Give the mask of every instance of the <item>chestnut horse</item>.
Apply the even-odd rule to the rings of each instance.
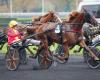
[[[57,14],[52,11],[47,11],[49,12],[41,16],[39,16],[36,18],[32,18],[33,23],[35,22],[38,23],[36,22],[40,23],[53,22],[62,22],[60,18],[56,15]]]
[[[40,39],[43,44],[44,45],[42,45],[45,50],[45,56],[47,56],[49,52],[48,51],[48,45],[49,45],[53,42],[54,42],[58,43],[62,45],[64,49],[64,55],[62,56],[57,56],[59,55],[55,56],[61,60],[65,60],[63,59],[68,58],[69,54],[69,47],[73,45],[76,45],[77,43],[81,45],[80,46],[85,48],[89,51],[89,55],[90,53],[91,55],[95,60],[99,60],[97,56],[95,56],[95,55],[87,46],[84,41],[83,36],[82,27],[85,22],[89,23],[93,25],[97,25],[97,22],[89,13],[85,12],[86,13],[77,12],[77,14],[75,18],[70,22],[64,21],[61,23],[60,24],[51,22],[47,23],[44,23],[37,27],[31,27],[31,29],[29,28],[27,28],[27,32],[31,34],[35,33],[39,33],[41,34],[37,35],[38,39]],[[59,26],[59,28],[60,32],[58,33],[55,32],[55,31],[58,26]]]

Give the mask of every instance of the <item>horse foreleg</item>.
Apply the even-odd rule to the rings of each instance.
[[[64,59],[68,60],[69,56],[69,49],[66,43],[62,44],[62,47],[64,51],[64,54],[62,55],[54,55],[60,60],[66,60]]]
[[[64,43],[63,45],[64,53],[63,58],[67,60],[69,57],[69,48],[67,44],[68,43]]]
[[[44,57],[47,58],[49,53],[48,48],[48,41],[46,36],[45,35],[43,41],[42,39],[43,43],[43,47],[45,51],[43,52],[45,53]]]
[[[85,48],[89,53],[88,54],[92,56],[95,60],[99,60],[99,59],[91,50],[85,43],[83,39],[81,42],[80,40],[80,46]]]

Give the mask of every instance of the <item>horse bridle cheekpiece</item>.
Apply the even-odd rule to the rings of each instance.
[[[94,21],[93,17],[88,11],[83,8],[84,12],[84,20],[85,22],[89,22],[94,24],[97,25],[98,24],[96,20]]]

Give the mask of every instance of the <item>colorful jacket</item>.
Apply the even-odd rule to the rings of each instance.
[[[12,28],[8,28],[7,30],[8,42],[9,45],[12,43],[21,39],[21,37],[20,33],[16,30]]]

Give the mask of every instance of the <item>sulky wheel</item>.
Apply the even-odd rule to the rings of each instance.
[[[92,56],[86,55],[87,59],[87,63],[90,68],[95,68],[93,69],[98,68],[100,67],[100,61],[93,60],[95,59],[91,57]],[[91,49],[100,60],[100,48],[97,47],[100,47],[100,43],[97,43],[95,44],[94,45]]]
[[[5,57],[6,63],[6,65],[7,69],[13,71],[18,69],[19,65],[19,61],[20,59],[19,58],[19,54],[17,49],[10,47],[8,50],[8,51]]]
[[[49,50],[49,53],[46,59],[45,55],[44,51],[45,53],[44,49],[40,49],[42,50],[39,50],[38,59],[39,64],[42,69],[48,69],[52,64],[52,59],[51,56],[52,58],[51,53]]]

